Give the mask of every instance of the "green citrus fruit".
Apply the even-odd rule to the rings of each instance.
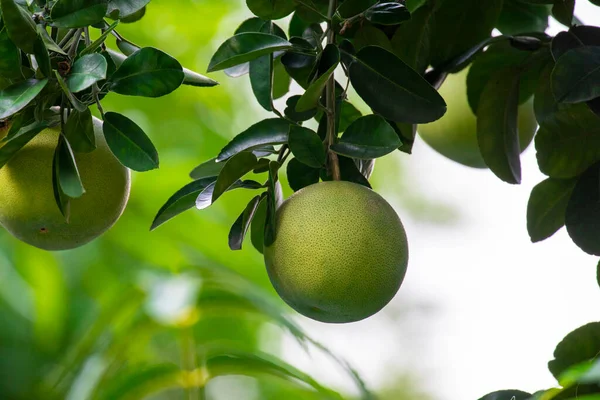
[[[344,323],[362,320],[378,312],[394,297],[404,278],[408,260],[408,248],[406,235],[401,221],[391,206],[377,193],[363,186],[348,182],[335,181],[315,184],[299,190],[283,203],[277,212],[276,241],[264,249],[265,262],[270,279],[275,289],[284,301],[301,314],[321,322]]]
[[[468,103],[466,81],[469,69],[465,69],[459,73],[450,75],[438,91],[446,101],[448,108],[446,114],[440,119],[428,124],[419,125],[418,130],[419,136],[430,146],[439,153],[456,162],[475,168],[483,168],[487,167],[480,152],[477,137],[477,120]],[[537,127],[533,106],[533,100],[531,99],[519,107],[519,116],[518,123],[521,151],[525,150],[532,140]]]
[[[60,212],[55,201],[52,182],[52,169],[54,152],[59,139],[59,129],[53,128],[44,130],[18,152],[10,160],[0,171],[0,224],[16,237],[29,244],[45,250],[64,250],[78,247],[91,241],[109,229],[120,218],[129,197],[130,173],[112,154],[103,137],[100,121],[94,120],[97,148],[91,153],[76,153],[75,157],[86,193],[79,198],[70,200],[70,218],[68,222]]]

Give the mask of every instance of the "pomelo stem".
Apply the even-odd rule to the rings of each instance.
[[[327,109],[327,142],[329,158],[329,166],[333,180],[340,181],[341,177],[337,154],[330,150],[330,146],[335,143],[335,141],[337,134],[335,125],[336,121],[336,110],[335,87],[335,74],[332,74],[330,79],[328,80],[326,89]],[[332,25],[332,19],[337,7],[337,0],[329,0],[328,21],[328,27],[327,44],[335,44],[335,32]]]

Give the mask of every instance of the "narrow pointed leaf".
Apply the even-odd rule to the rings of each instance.
[[[223,168],[225,164],[224,162],[219,162],[221,163],[216,162],[216,157],[201,164],[197,167],[190,173],[190,177],[195,180],[212,177],[217,177]]]
[[[67,86],[71,92],[76,93],[84,90],[90,87],[95,83],[106,78],[107,68],[107,60],[100,54],[96,53],[83,56],[75,62],[66,80]]]
[[[254,169],[258,162],[257,158],[252,152],[242,152],[229,159],[219,174],[213,192],[212,202],[214,202],[233,185],[246,174]]]
[[[258,206],[251,224],[251,241],[254,247],[259,253],[263,254],[264,240],[264,234],[265,224],[267,212],[267,205],[266,192],[261,195],[261,199]]]
[[[6,27],[0,30],[0,75],[4,78],[13,81],[22,79],[21,64],[21,57],[19,48],[15,45],[8,35]]]
[[[172,196],[168,200],[160,209],[155,217],[150,229],[153,230],[173,218],[187,210],[194,208],[196,204],[196,200],[202,191],[208,186],[212,184],[216,181],[215,176],[194,181],[188,184],[179,190]]]
[[[301,96],[296,105],[296,111],[300,113],[310,110],[317,107],[320,98],[329,79],[333,74],[340,62],[340,53],[338,47],[334,45],[328,45],[323,52],[319,65],[317,73],[317,79],[311,83],[305,93]]]
[[[213,195],[215,188],[216,181],[206,186],[206,187],[198,196],[196,200],[196,207],[199,211],[207,208],[213,204]],[[240,188],[249,189],[255,190],[263,188],[263,185],[255,181],[251,180],[239,181],[239,180],[229,187],[227,191],[229,191]]]
[[[386,120],[379,116],[375,115],[369,115],[358,119],[350,125],[341,138],[338,143],[333,144],[331,148],[334,152],[351,158],[366,159],[372,159],[381,157],[394,151],[400,147],[402,143],[399,137],[393,128]]]
[[[291,151],[297,160],[305,164],[314,168],[319,168],[325,165],[327,156],[325,146],[317,133],[307,128],[293,125],[290,129],[288,143]]]
[[[49,81],[46,79],[40,80],[30,79],[10,86],[5,89],[0,91],[0,119],[6,118],[14,114],[22,109],[35,99]]]
[[[55,74],[55,78],[56,78],[61,88],[71,104],[76,110],[80,112],[84,112],[88,107],[78,99],[69,89],[66,82],[63,78],[58,71],[54,70]]]
[[[46,78],[50,78],[51,76],[52,70],[50,57],[48,51],[44,42],[39,35],[35,42],[34,47],[34,53],[35,59],[38,65],[39,72],[41,72],[42,76]]]
[[[2,11],[2,19],[6,30],[9,37],[15,45],[27,53],[33,54],[34,50],[34,44],[38,37],[35,23],[27,10],[20,6],[16,0],[0,0],[0,7]]]
[[[255,59],[249,63],[249,73],[252,90],[258,103],[267,111],[272,111],[273,71],[273,55],[271,54]]]
[[[281,165],[275,161],[270,161],[267,202],[267,216],[265,221],[264,242],[265,247],[273,244],[276,238],[276,212],[283,200],[282,195],[282,188],[278,176],[278,172]]]
[[[170,93],[179,87],[185,78],[182,67],[177,60],[165,53],[157,49],[150,47],[146,47],[137,51],[125,59],[114,74],[110,77],[110,90],[117,93],[125,95],[151,97],[160,97]]]
[[[264,55],[270,54],[276,51],[284,51],[292,48],[292,44],[286,40],[278,36],[269,34],[252,32],[250,33],[243,33],[233,36],[222,44],[213,56],[208,67],[209,72],[216,71],[235,66],[255,59]]]
[[[102,34],[87,47],[78,54],[82,56],[96,52],[96,50],[102,46],[106,39],[117,26],[119,23],[119,21],[116,21],[110,25],[107,29],[103,30]]]
[[[239,134],[228,144],[222,149],[217,158],[218,163],[223,161],[243,151],[256,149],[268,145],[275,145],[287,143],[290,123],[282,118],[274,118],[261,121]]]
[[[446,112],[446,105],[443,99],[431,85],[420,75],[393,54],[379,47],[369,46],[359,51],[350,66],[350,79],[353,86],[361,98],[376,112],[386,118],[397,122],[418,123],[425,123],[437,120]]]
[[[131,120],[123,115],[113,112],[107,112],[104,117],[103,131],[108,145],[113,153],[123,165],[136,171],[148,171],[159,167],[159,162],[157,150],[141,128]]]
[[[40,132],[48,127],[47,122],[43,121],[39,122],[35,122],[27,126],[20,129],[18,134],[14,136],[9,140],[3,143],[0,149],[0,168],[2,168],[13,156],[36,136]]]
[[[261,200],[261,196],[259,195],[253,198],[235,222],[230,230],[228,238],[229,246],[231,250],[241,250],[243,241],[246,235]]]
[[[573,178],[565,180],[549,178],[543,181],[534,187],[530,196],[527,208],[527,228],[532,242],[539,242],[551,236],[565,224],[565,216],[567,205],[576,182]]]
[[[64,128],[64,134],[68,141],[73,151],[77,153],[89,153],[96,149],[95,135],[91,110],[87,109],[83,112],[78,112],[77,110],[73,110],[69,116]]]
[[[65,28],[81,28],[89,25],[93,25],[102,21],[107,11],[108,5],[108,0],[58,0],[53,6],[51,11],[52,25],[56,27]]]
[[[64,194],[71,198],[80,198],[85,192],[78,169],[74,154],[67,140],[62,137],[62,135],[58,142],[57,153],[58,180],[61,189]],[[96,167],[101,168],[101,165]]]

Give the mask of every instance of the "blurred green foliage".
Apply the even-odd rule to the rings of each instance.
[[[267,322],[275,322],[307,346],[312,344],[289,318],[268,281],[261,255],[247,244],[241,252],[230,252],[226,240],[229,228],[253,193],[231,192],[205,213],[190,211],[151,233],[148,228],[156,212],[171,194],[188,182],[187,174],[199,163],[212,157],[233,136],[258,118],[256,109],[248,104],[249,85],[246,80],[233,80],[219,74],[220,87],[205,89],[183,87],[173,94],[157,99],[107,96],[104,109],[121,112],[141,125],[157,146],[161,159],[161,169],[134,175],[131,198],[127,210],[117,225],[100,239],[80,249],[58,253],[44,252],[19,242],[0,229],[0,398],[4,400],[30,400],[139,399],[156,389],[167,389],[151,399],[201,398],[207,370],[213,376],[233,371],[262,378],[248,385],[227,384],[221,399],[311,399],[340,397],[271,356],[262,355],[261,329]],[[204,71],[213,50],[245,17],[241,1],[188,0],[184,1],[154,0],[139,23],[120,26],[120,33],[138,45],[159,47],[177,57],[187,68]],[[268,350],[278,349],[276,336]]]

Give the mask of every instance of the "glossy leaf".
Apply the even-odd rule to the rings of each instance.
[[[201,164],[192,170],[190,177],[195,180],[212,177],[217,177],[223,168],[226,163],[220,162],[222,163],[216,162],[216,157]]]
[[[527,208],[527,229],[532,242],[539,242],[551,236],[557,231],[565,225],[565,216],[567,205],[574,187],[576,180],[573,179],[565,180],[549,178],[536,185],[533,189],[530,196]]]
[[[580,177],[576,184],[568,203],[566,211],[565,224],[569,235],[574,242],[583,250],[587,253],[594,255],[600,255],[600,227],[596,222],[600,217],[600,164],[594,164]]]
[[[9,37],[15,45],[27,53],[33,54],[34,50],[34,45],[38,36],[35,24],[29,12],[19,5],[17,0],[0,0],[0,7],[2,11],[2,19],[6,30]]]
[[[47,79],[40,80],[30,79],[10,86],[5,89],[0,91],[0,119],[6,118],[14,114],[22,109],[35,99],[42,90],[48,83]]]
[[[52,25],[56,27],[65,28],[80,28],[102,22],[108,8],[108,0],[58,0],[53,6],[51,11]]]
[[[170,93],[179,87],[182,83],[184,79],[183,69],[178,61],[164,52],[154,48],[148,47],[139,50],[127,58],[110,78],[110,90],[117,93],[125,95],[151,97],[159,97]]]
[[[311,167],[299,161],[295,157],[287,163],[287,178],[290,186],[295,192],[307,186],[318,183],[319,181],[320,172],[318,168]]]
[[[266,196],[263,196],[260,202],[254,217],[251,224],[251,240],[254,248],[262,254],[264,245],[264,236],[265,224],[267,213],[267,201]]]
[[[218,163],[223,161],[243,151],[256,149],[266,145],[275,145],[287,143],[290,123],[283,119],[275,118],[261,121],[239,134],[228,144],[222,149],[217,158]]]
[[[188,184],[179,190],[169,198],[167,202],[161,207],[153,221],[150,229],[153,230],[178,215],[196,206],[196,200],[201,193],[210,185],[214,185],[217,177],[210,177],[197,180]]]
[[[296,111],[301,113],[312,109],[316,107],[328,80],[333,74],[340,62],[340,55],[338,47],[334,45],[328,45],[323,52],[319,63],[316,80],[310,84],[305,93],[301,96],[296,105]]]
[[[420,73],[424,73],[429,64],[431,47],[431,38],[434,21],[433,6],[425,5],[413,13],[410,20],[399,26],[392,38],[391,43],[395,53],[402,61],[415,70]]]
[[[531,394],[523,391],[517,390],[503,390],[491,393],[486,395],[478,400],[527,400],[531,399]]]
[[[88,107],[76,97],[69,89],[66,82],[63,78],[58,71],[54,70],[55,74],[55,77],[59,84],[63,92],[71,104],[76,110],[80,112],[84,112]]]
[[[120,114],[112,112],[108,112],[104,116],[103,132],[109,147],[113,153],[123,165],[133,170],[142,172],[158,168],[159,164],[158,154],[153,144],[140,127],[128,118]]]
[[[56,153],[58,180],[61,191],[70,198],[80,198],[85,192],[81,179],[73,151],[67,140],[62,135],[58,142]]]
[[[38,65],[38,69],[42,76],[46,78],[51,78],[52,69],[50,57],[48,51],[44,42],[39,35],[34,45],[34,53],[35,59]]]
[[[93,121],[91,111],[87,108],[84,112],[80,112],[73,110],[70,114],[66,122],[63,132],[69,143],[73,151],[77,153],[89,153],[96,149],[96,145]]]
[[[272,111],[273,91],[274,65],[274,61],[273,54],[269,54],[253,60],[249,64],[249,73],[252,90],[259,104],[267,111]],[[263,24],[262,32],[270,34],[273,27],[272,23]]]
[[[281,165],[275,161],[271,161],[270,163],[268,184],[267,207],[267,216],[265,221],[264,242],[265,247],[273,244],[276,238],[276,229],[277,219],[276,212],[283,200],[282,189],[278,176],[278,172]]]
[[[111,14],[111,16],[115,16],[116,19],[121,19],[130,16],[135,13],[143,9],[151,0],[109,0],[108,5],[107,14]]]
[[[301,97],[300,95],[296,95],[288,98],[286,102],[287,106],[284,111],[285,116],[294,121],[300,122],[309,120],[313,118],[317,113],[317,108],[310,109],[304,112],[300,112],[296,111],[296,107],[298,102]]]
[[[379,116],[375,115],[368,115],[360,118],[350,125],[344,133],[338,143],[333,144],[331,148],[334,152],[351,158],[364,159],[372,159],[381,157],[394,151],[402,145],[400,139],[392,127],[386,120]]]
[[[446,105],[443,99],[427,81],[420,75],[391,53],[381,48],[369,46],[360,50],[350,66],[350,79],[353,86],[362,99],[376,112],[386,118],[397,122],[424,123],[439,119],[446,111]]]
[[[291,49],[292,44],[286,40],[274,35],[262,33],[242,33],[232,37],[223,43],[212,57],[208,69],[209,72],[216,71],[235,66],[255,59],[262,56],[278,51],[283,51]]]
[[[88,46],[79,53],[80,56],[83,56],[87,54],[91,54],[95,52],[100,48],[107,38],[111,33],[118,25],[120,21],[116,21],[102,32],[101,35]]]
[[[20,50],[18,48],[9,37],[6,28],[0,30],[0,75],[4,78],[12,81],[19,80],[23,78],[20,66],[21,62]]]
[[[588,46],[584,47],[579,47],[568,51],[558,59],[552,73],[552,88],[555,97],[558,102],[573,103],[588,101],[600,96],[600,46]]]
[[[494,75],[484,88],[478,108],[477,117],[477,134],[480,151],[485,162],[496,175],[505,182],[513,184],[519,184],[521,180],[520,148],[517,122],[519,93],[519,71],[514,68],[509,68]]]
[[[206,186],[206,187],[197,197],[195,206],[198,210],[202,210],[207,208],[213,204],[213,193],[215,189],[215,182],[214,182]],[[251,180],[246,180],[244,181],[236,181],[233,185],[229,187],[227,191],[229,191],[240,188],[251,189],[259,189],[263,188],[263,185],[255,181]]]
[[[249,229],[258,207],[261,199],[260,195],[253,198],[232,226],[228,238],[229,246],[231,250],[241,250],[243,241]]]
[[[387,1],[389,2],[383,2],[368,9],[364,14],[366,19],[375,24],[384,25],[397,25],[411,18],[411,15],[407,8],[401,3]]]
[[[252,152],[241,152],[232,157],[228,160],[217,178],[213,192],[212,199],[213,203],[233,185],[245,175],[254,169],[258,162],[257,158]]]
[[[554,359],[548,363],[549,370],[556,379],[570,367],[580,363],[586,361],[596,358],[600,350],[600,322],[591,322],[574,330],[567,335],[563,339],[556,347],[554,351]]]
[[[66,81],[68,87],[71,92],[76,93],[84,90],[92,86],[93,84],[106,78],[107,68],[107,60],[100,54],[96,53],[83,56],[74,63]]]
[[[36,136],[40,132],[48,127],[47,122],[43,121],[39,122],[35,122],[20,129],[18,134],[14,136],[5,142],[0,147],[0,168],[2,168],[13,156]]]
[[[381,47],[393,53],[393,47],[391,42],[386,33],[380,29],[372,25],[368,24],[365,24],[353,35],[352,42],[356,51],[358,51],[363,48],[371,45]]]
[[[327,156],[325,147],[320,137],[313,130],[303,127],[292,125],[290,128],[288,144],[291,151],[297,160],[305,164],[314,168],[318,168],[325,165]]]
[[[294,0],[246,0],[247,6],[253,14],[264,20],[277,20],[286,17],[294,11],[297,5]]]

